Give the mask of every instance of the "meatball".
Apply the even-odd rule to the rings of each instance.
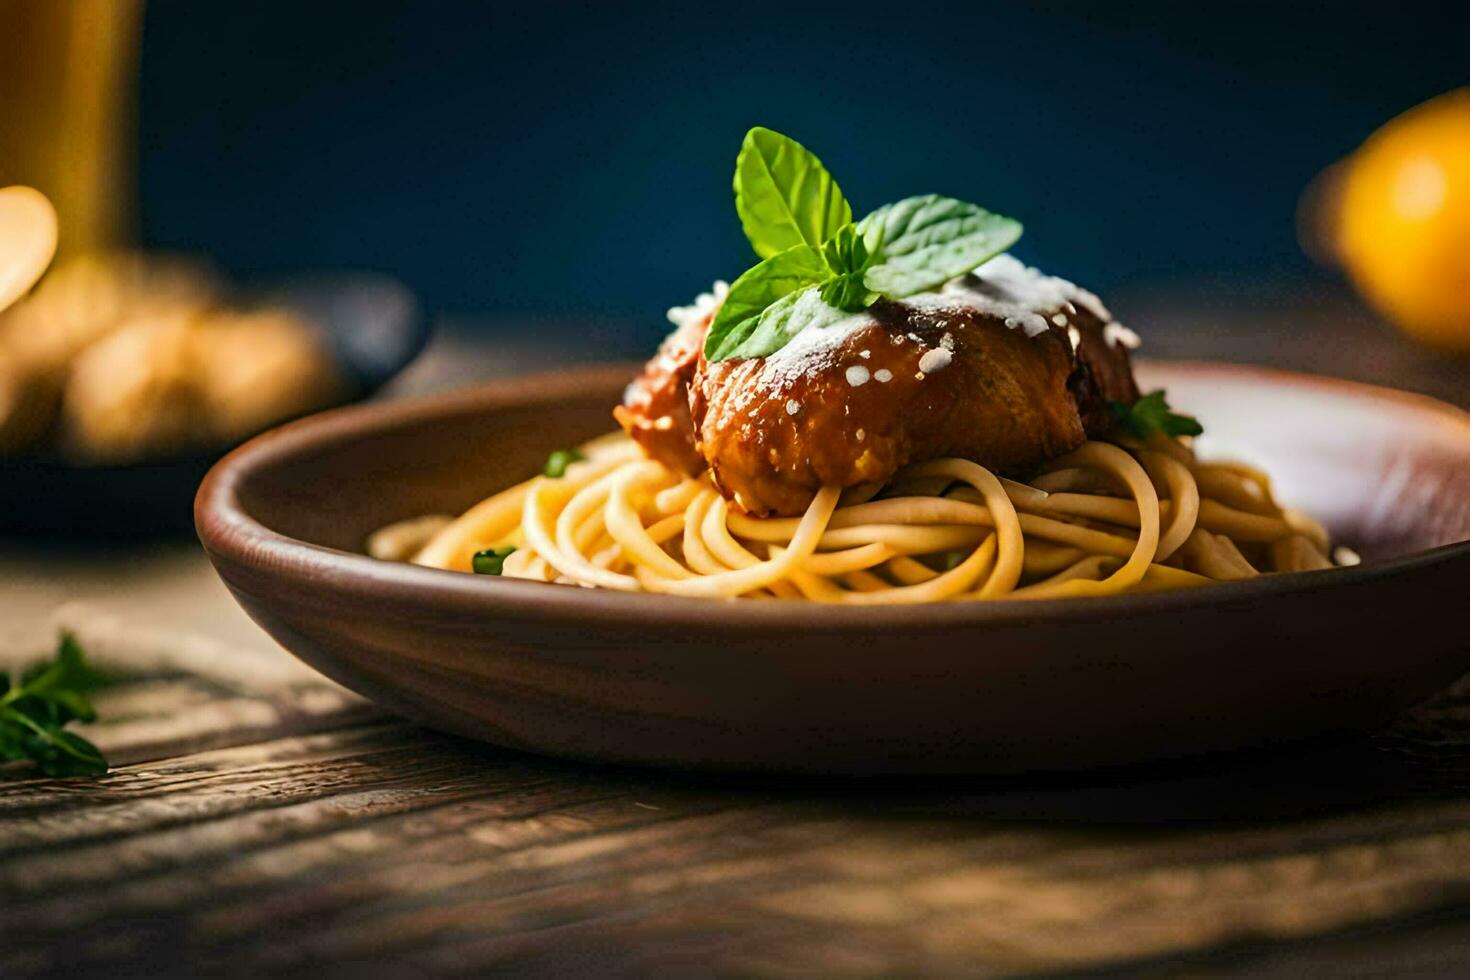
[[[630,383],[624,394],[624,403],[614,409],[614,417],[631,438],[641,446],[647,455],[678,471],[694,476],[705,468],[705,459],[697,450],[689,403],[690,386],[700,362],[705,335],[714,311],[710,310],[702,315],[690,316],[665,339],[654,358],[647,363],[641,375]]]
[[[1002,256],[940,291],[895,301],[886,299],[839,323],[803,332],[769,357],[708,362],[698,356],[683,359],[677,372],[661,364],[673,343],[683,351],[708,324],[685,324],[636,384],[618,418],[639,438],[638,405],[676,401],[681,384],[687,389],[690,434],[681,437],[682,415],[665,427],[658,445],[639,439],[652,456],[686,471],[707,465],[719,490],[743,511],[757,515],[801,513],[820,487],[885,481],[904,465],[942,456],[961,456],[1001,472],[1022,472],[1112,430],[1111,400],[1131,402],[1138,396],[1126,350],[1134,339],[1091,294]]]

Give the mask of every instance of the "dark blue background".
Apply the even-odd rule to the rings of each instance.
[[[903,3],[642,5],[256,2],[232,5],[156,0],[147,8],[140,107],[141,224],[146,244],[210,251],[225,267],[246,275],[320,266],[372,267],[400,275],[440,311],[660,316],[664,308],[751,263],[730,202],[732,160],[746,127],[759,122],[792,134],[825,158],[859,213],[906,194],[938,190],[1023,219],[1022,257],[1098,289],[1200,275],[1310,276],[1295,239],[1293,210],[1304,183],[1399,110],[1469,80],[1463,19],[1452,4],[968,4],[937,8]]]

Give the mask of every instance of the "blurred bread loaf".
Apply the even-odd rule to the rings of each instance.
[[[54,267],[29,295],[0,317],[0,346],[39,371],[63,371],[81,351],[124,322],[204,310],[220,302],[217,281],[206,265],[176,258],[146,257],[133,253],[81,256]]]
[[[61,405],[61,445],[70,455],[101,460],[120,460],[167,454],[203,441],[208,431],[194,377],[193,354],[194,313],[186,311],[148,314],[122,322],[80,351],[68,373]]]
[[[341,383],[312,326],[287,310],[238,311],[225,305],[219,283],[206,267],[191,262],[129,254],[79,257],[51,271],[29,295],[0,316],[0,453],[55,451],[82,462],[123,462],[238,442],[280,420],[327,405],[337,393]]]
[[[221,441],[237,441],[258,432],[281,419],[318,408],[333,399],[336,386],[334,369],[309,327],[287,309],[264,309],[242,314],[215,314],[200,324],[195,343],[195,377],[211,436]]]

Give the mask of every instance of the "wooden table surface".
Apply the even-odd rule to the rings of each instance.
[[[88,731],[116,765],[103,779],[43,780],[12,770],[0,783],[0,975],[281,973],[747,974],[1449,975],[1470,973],[1470,681],[1379,732],[1272,751],[1085,775],[931,781],[713,780],[565,764],[465,742],[395,720],[295,663],[242,617],[189,542],[112,551],[0,543],[0,655],[14,663],[60,625],[74,630],[97,662],[126,678],[97,697],[102,720]],[[1186,296],[1112,304],[1151,338],[1150,352],[1262,362],[1399,385],[1470,406],[1470,364],[1426,354],[1388,334],[1335,296],[1287,306],[1244,298],[1228,309],[1200,309]],[[544,357],[549,324],[530,339],[487,347],[445,339],[403,383],[407,391],[522,370]],[[617,343],[590,344],[575,357],[632,353]]]

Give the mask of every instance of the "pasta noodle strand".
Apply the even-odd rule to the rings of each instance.
[[[1187,443],[1162,437],[1121,445],[1092,441],[1050,463],[1028,483],[997,476],[975,462],[954,458],[930,460],[904,469],[887,485],[821,489],[800,517],[763,518],[734,512],[707,475],[687,477],[644,457],[630,441],[614,435],[589,442],[561,477],[537,477],[481,501],[453,520],[403,525],[403,541],[439,527],[412,559],[421,565],[469,571],[476,550],[512,545],[516,550],[503,562],[503,576],[610,589],[706,597],[747,597],[858,605],[977,600],[1062,598],[1180,589],[1276,572],[1330,568],[1328,533],[1315,520],[1277,505],[1266,474],[1241,464],[1197,461]]]

